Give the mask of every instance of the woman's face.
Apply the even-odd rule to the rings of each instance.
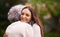
[[[28,22],[26,23],[30,22],[32,15],[31,17],[31,13],[28,8],[24,9],[23,9],[21,13],[21,17],[20,17],[22,22]]]

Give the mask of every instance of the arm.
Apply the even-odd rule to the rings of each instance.
[[[41,32],[40,27],[36,24],[34,24],[33,27],[34,31],[34,35],[36,36],[33,37],[41,37]]]

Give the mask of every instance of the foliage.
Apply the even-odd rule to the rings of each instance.
[[[54,16],[58,16],[60,14],[60,4],[58,0],[31,0],[32,3],[34,6],[36,6],[37,2],[38,4],[41,5],[41,4],[46,4],[46,6],[49,12],[53,13]],[[41,12],[42,14],[44,14],[44,12]],[[37,7],[34,7],[37,8]],[[52,9],[52,8],[54,8]],[[54,9],[54,10],[53,10]]]
[[[51,32],[49,33],[45,33],[45,37],[60,37],[60,34],[55,32]]]

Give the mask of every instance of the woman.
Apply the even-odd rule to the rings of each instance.
[[[43,31],[43,27],[40,19],[39,18],[38,14],[34,12],[34,9],[28,6],[27,6],[23,8],[21,12],[20,19],[20,21],[25,22],[29,24],[33,27],[34,31],[34,37],[44,37]]]

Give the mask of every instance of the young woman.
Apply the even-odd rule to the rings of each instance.
[[[34,37],[44,37],[43,28],[43,26],[40,19],[39,18],[38,14],[34,12],[34,9],[28,6],[26,7],[24,7],[21,12],[20,19],[21,22],[25,22],[29,24],[33,27],[34,31]]]

